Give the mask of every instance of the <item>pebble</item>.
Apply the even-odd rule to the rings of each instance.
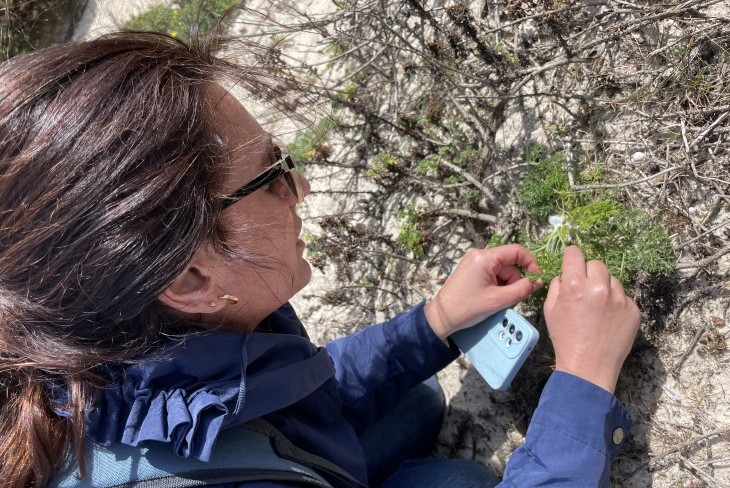
[[[638,151],[634,153],[633,153],[631,157],[634,162],[640,162],[645,160],[646,156],[644,152]]]

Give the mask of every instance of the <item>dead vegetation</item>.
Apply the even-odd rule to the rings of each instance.
[[[345,333],[430,295],[465,247],[519,240],[521,233],[539,233],[542,225],[525,212],[518,190],[527,167],[525,152],[537,142],[549,153],[562,151],[570,163],[565,167],[573,192],[607,190],[627,206],[644,210],[668,232],[677,261],[677,272],[660,275],[640,273],[634,278],[636,298],[644,313],[642,332],[627,367],[618,394],[637,418],[634,436],[614,468],[615,486],[726,486],[730,483],[728,437],[730,422],[726,415],[727,357],[730,219],[730,88],[727,82],[730,57],[730,5],[720,1],[526,1],[467,3],[411,0],[395,2],[346,0],[324,15],[280,4],[259,5],[246,12],[287,65],[296,68],[338,129],[310,129],[296,145],[327,205],[310,204],[310,212],[321,224],[308,243],[313,263],[331,278],[330,290],[315,298],[314,316],[328,317],[337,309],[349,310],[336,333]],[[443,453],[474,457],[499,468],[523,431],[552,362],[549,346],[544,343],[508,396],[486,392],[479,399],[492,407],[464,412],[475,400],[461,388],[454,398]],[[319,57],[303,56],[302,31]],[[459,378],[479,390],[464,369]],[[538,307],[529,312],[541,323]],[[327,193],[335,180],[339,193]],[[323,215],[319,208],[336,209]]]
[[[0,0],[0,62],[17,55],[70,39],[75,25],[79,18],[88,0]]]

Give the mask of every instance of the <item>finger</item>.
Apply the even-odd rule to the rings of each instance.
[[[525,277],[513,283],[508,285],[498,287],[494,287],[489,290],[489,299],[494,300],[495,304],[500,308],[510,307],[529,297],[535,290],[535,284],[526,279]]]
[[[531,272],[539,273],[540,271],[535,256],[523,246],[516,244],[511,244],[491,249],[495,254],[495,261],[501,265],[512,265],[516,264]]]
[[[621,295],[625,295],[625,291],[623,286],[620,280],[617,278],[611,275],[610,278],[610,284],[612,292],[612,294],[615,293]]]
[[[565,281],[569,280],[573,278],[584,279],[587,275],[586,263],[583,255],[577,246],[570,246],[565,249],[562,264],[562,276]]]
[[[608,269],[604,263],[600,261],[596,260],[590,260],[586,265],[586,274],[589,279],[596,280],[603,283],[610,284],[611,279],[611,275]]]
[[[560,290],[561,280],[560,282],[560,277],[556,277],[551,280],[547,295],[545,300],[543,310],[547,312],[552,309],[557,301]]]
[[[497,275],[498,280],[502,283],[509,285],[521,279],[522,279],[522,273],[518,267],[512,265],[510,266],[506,266],[500,269]]]

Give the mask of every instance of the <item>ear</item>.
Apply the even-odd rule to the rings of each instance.
[[[209,256],[204,250],[199,250],[184,270],[176,279],[158,298],[161,303],[175,310],[186,313],[213,313],[219,311],[220,307],[217,299],[215,278],[212,272],[213,265]]]

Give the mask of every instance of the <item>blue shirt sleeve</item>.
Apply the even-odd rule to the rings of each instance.
[[[550,377],[542,393],[539,404],[532,418],[527,434],[525,443],[512,453],[507,466],[500,488],[552,487],[571,488],[608,487],[612,462],[623,446],[633,421],[630,415],[613,395],[594,384],[568,373],[555,371]]]
[[[340,338],[328,344],[326,348],[334,363],[338,391],[342,399],[342,413],[358,431],[376,420],[398,403],[411,388],[435,374],[460,355],[458,349],[449,346],[438,338],[426,320],[423,308],[425,303],[421,303],[410,310],[386,322],[368,327],[352,335]]]

